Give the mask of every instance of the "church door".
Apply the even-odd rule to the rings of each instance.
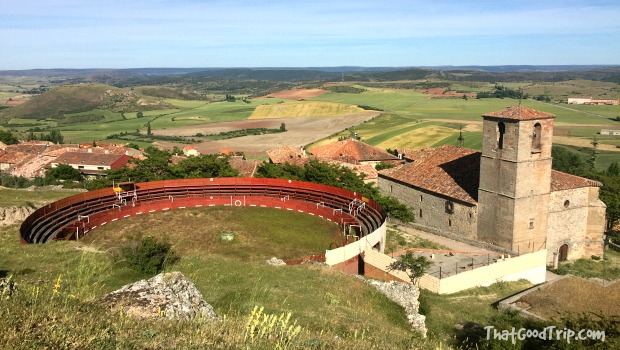
[[[559,251],[559,256],[558,260],[561,261],[565,261],[567,260],[568,252],[568,244],[564,244],[560,246]]]

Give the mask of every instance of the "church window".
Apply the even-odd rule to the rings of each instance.
[[[497,145],[498,149],[503,149],[505,131],[505,125],[503,122],[499,122],[497,126]]]
[[[451,201],[446,201],[445,205],[445,209],[446,213],[450,214],[454,213],[454,203]]]
[[[422,209],[419,209],[419,218],[422,218]]]
[[[449,218],[448,223],[448,224],[451,228],[452,225],[452,222]]]
[[[534,229],[534,219],[530,219],[529,223],[529,227],[527,228],[531,229]]]
[[[541,147],[541,138],[542,128],[540,123],[536,123],[533,130],[532,135],[532,150],[533,152],[540,151]]]
[[[570,206],[570,202],[569,200],[565,200],[564,203],[564,207],[567,208]]]

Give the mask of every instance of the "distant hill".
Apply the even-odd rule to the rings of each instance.
[[[0,76],[57,77],[65,77],[67,82],[97,82],[117,86],[154,85],[170,84],[185,80],[194,81],[199,79],[249,81],[292,82],[305,81],[331,81],[344,79],[350,81],[391,81],[433,78],[452,80],[507,81],[531,80],[542,81],[556,81],[572,79],[583,79],[617,81],[620,74],[620,65],[515,65],[481,66],[465,66],[401,67],[371,67],[349,66],[327,67],[264,67],[242,68],[140,68],[118,69],[61,69],[9,70],[0,71]]]
[[[97,108],[108,109],[115,111],[133,111],[155,109],[171,106],[154,98],[148,98],[139,93],[126,89],[119,89],[111,86],[100,84],[78,84],[58,87],[32,98],[26,103],[0,111],[0,120],[7,121],[14,118],[37,119],[44,119],[49,118],[56,119],[63,118],[63,114],[86,112]]]

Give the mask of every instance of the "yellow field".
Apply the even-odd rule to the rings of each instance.
[[[375,146],[381,149],[391,148],[392,149],[418,149],[430,147],[441,140],[454,134],[456,129],[435,125],[429,125],[429,126],[417,129],[401,134],[387,140]]]
[[[297,101],[291,102],[266,105],[261,105],[257,107],[248,119],[286,118],[305,117],[329,117],[355,113],[361,112],[364,109],[352,105],[328,102],[312,101]]]

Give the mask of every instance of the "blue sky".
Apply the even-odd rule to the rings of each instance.
[[[206,67],[286,67],[354,65],[359,66],[503,65],[508,64],[555,65],[574,64],[620,64],[620,1],[540,0],[536,1],[444,0],[422,1],[327,0],[301,1],[269,0],[123,0],[44,0],[0,0],[0,69],[65,68]]]

